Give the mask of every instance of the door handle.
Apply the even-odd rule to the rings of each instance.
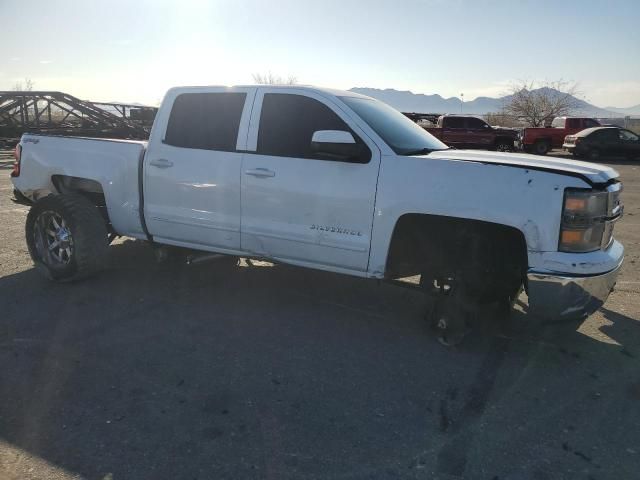
[[[149,162],[151,166],[155,166],[161,168],[168,168],[173,166],[173,162],[169,160],[165,159],[153,159]]]
[[[275,176],[275,172],[267,169],[265,168],[257,168],[253,169],[245,170],[245,174],[261,178],[273,177]]]

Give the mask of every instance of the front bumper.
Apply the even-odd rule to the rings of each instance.
[[[559,319],[570,318],[583,318],[594,312],[604,303],[615,286],[619,271],[622,265],[622,259],[614,269],[601,274],[584,276],[575,276],[560,274],[543,273],[532,271],[528,272],[528,281],[527,292],[529,299],[529,307],[528,312],[542,317]]]

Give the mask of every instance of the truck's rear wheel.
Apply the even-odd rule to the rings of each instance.
[[[56,281],[71,281],[87,277],[103,269],[106,263],[108,242],[108,232],[104,221],[96,206],[79,194],[65,194],[63,195],[50,195],[36,202],[28,213],[26,225],[26,240],[30,255],[36,266],[49,278]]]
[[[535,142],[533,146],[533,153],[537,154],[538,155],[545,155],[550,151],[551,147],[549,142],[545,140],[540,140]]]

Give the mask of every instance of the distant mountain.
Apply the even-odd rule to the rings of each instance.
[[[634,106],[626,108],[610,107],[604,107],[608,110],[625,115],[640,115],[640,104]]]
[[[351,91],[378,99],[404,112],[436,113],[461,113],[477,115],[483,115],[487,113],[500,111],[502,107],[511,96],[505,96],[497,98],[485,97],[478,97],[473,100],[462,103],[460,99],[455,97],[445,98],[437,94],[430,95],[416,94],[410,91],[400,91],[393,89],[380,89],[355,87]],[[576,98],[577,108],[575,114],[580,115],[605,118],[610,117],[619,117],[622,112],[611,109],[603,109],[580,99]],[[639,105],[631,109],[639,108]]]

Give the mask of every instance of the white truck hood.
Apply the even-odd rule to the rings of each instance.
[[[566,159],[533,155],[485,151],[465,150],[453,150],[434,151],[427,156],[431,158],[475,162],[511,166],[521,168],[529,168],[533,170],[540,170],[580,177],[593,184],[605,183],[612,179],[619,177],[619,173],[612,168],[599,164]]]

